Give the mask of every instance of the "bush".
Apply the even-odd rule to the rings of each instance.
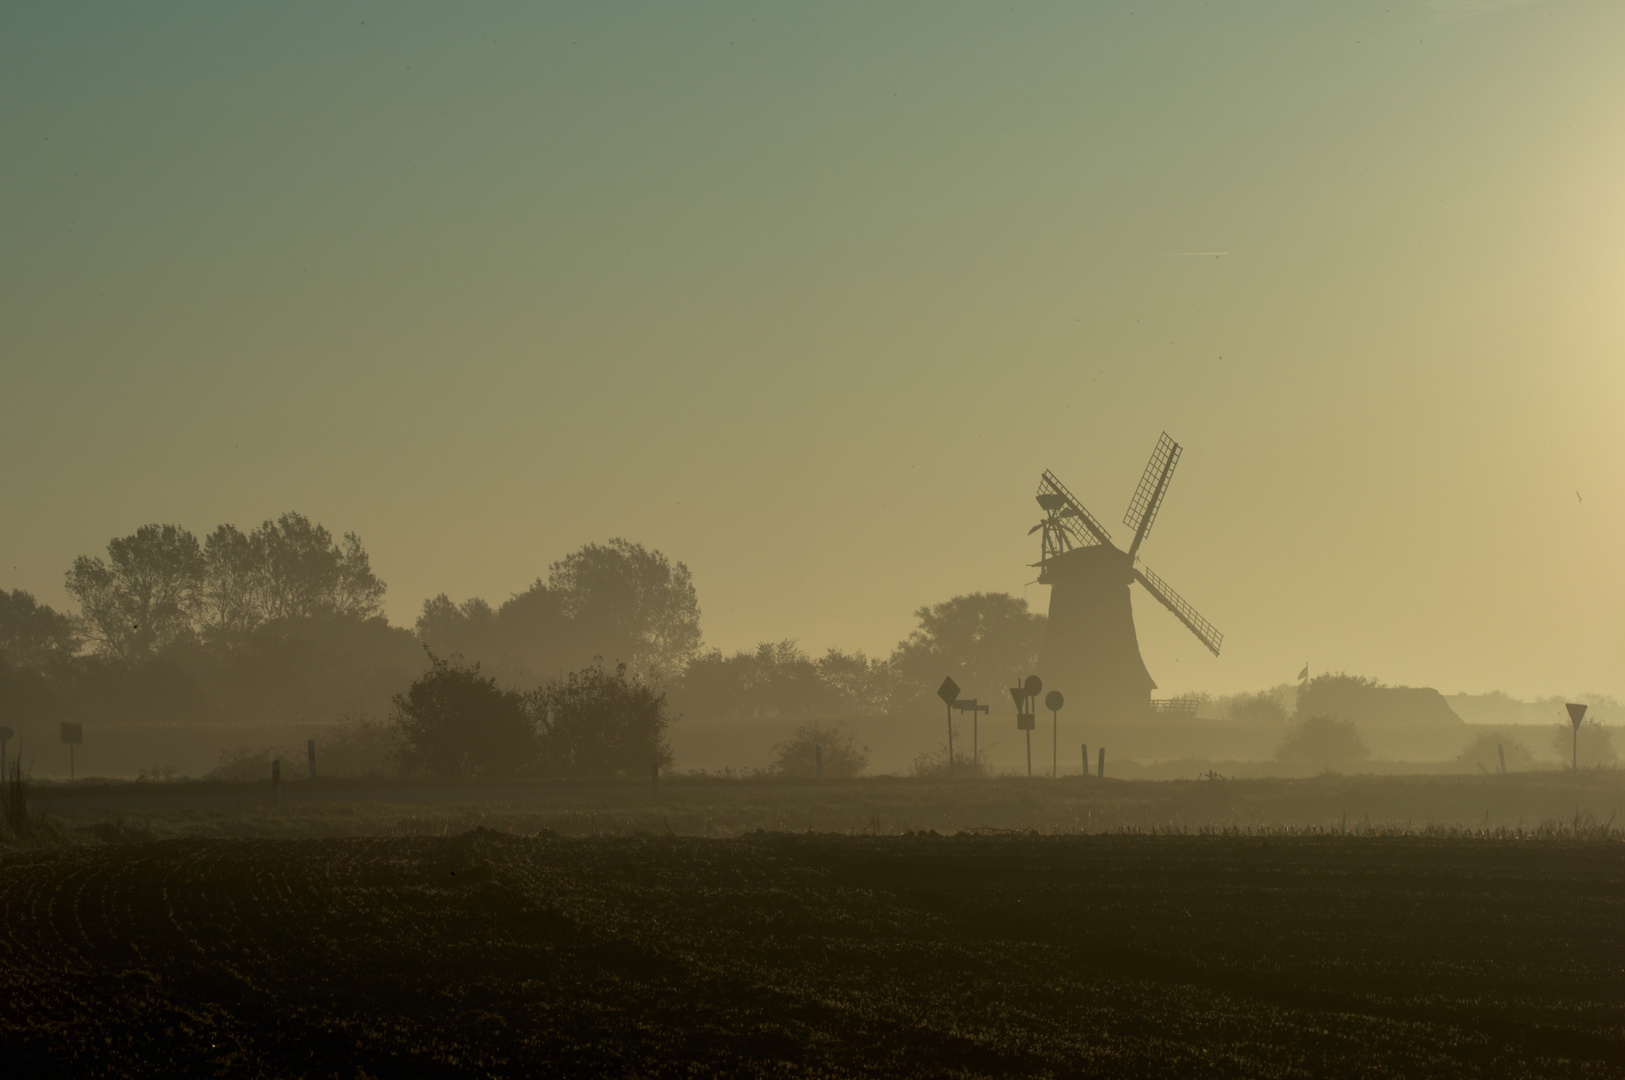
[[[561,775],[600,776],[645,774],[656,757],[664,767],[674,760],[664,736],[670,721],[665,694],[627,673],[627,665],[619,662],[611,673],[600,660],[593,665],[543,685],[530,696],[530,706],[537,720],[543,768]]]
[[[536,731],[520,693],[500,688],[492,677],[481,675],[478,664],[470,667],[430,655],[431,669],[419,677],[405,693],[394,695],[391,720],[402,741],[397,757],[407,771],[445,778],[483,778],[509,776],[528,770],[536,761]]]
[[[1613,741],[1614,730],[1595,721],[1588,720],[1581,724],[1578,734],[1578,755],[1580,768],[1590,768],[1613,765],[1619,760]],[[1556,750],[1564,768],[1569,768],[1573,766],[1575,733],[1572,724],[1564,723],[1555,726],[1551,738],[1551,746]]]
[[[1353,721],[1316,714],[1299,723],[1292,728],[1276,752],[1277,761],[1308,767],[1316,771],[1337,771],[1370,758],[1370,751],[1359,734]]]
[[[1510,736],[1500,731],[1490,731],[1479,734],[1465,747],[1458,760],[1470,770],[1478,768],[1490,773],[1498,773],[1500,769],[1500,757],[1498,747],[1504,748],[1507,772],[1528,771],[1539,767],[1534,755],[1522,744],[1514,742]]]
[[[798,725],[791,738],[775,747],[775,760],[769,771],[774,775],[796,777],[813,777],[819,773],[815,747],[822,747],[822,776],[827,777],[852,777],[864,772],[868,764],[868,747],[859,747],[853,735],[840,723],[831,725],[810,721]]]
[[[390,776],[398,772],[402,754],[405,748],[399,729],[383,719],[352,711],[345,714],[325,740],[317,740],[317,776],[338,778],[373,777]]]
[[[1230,704],[1229,717],[1233,721],[1277,724],[1285,725],[1289,718],[1288,712],[1277,696],[1267,690],[1254,694],[1238,694]]]
[[[234,782],[252,782],[270,779],[272,774],[272,760],[277,759],[284,761],[285,779],[289,778],[286,774],[286,764],[292,756],[282,747],[269,747],[261,748],[239,747],[234,749],[220,752],[218,765],[206,775],[206,779]]]

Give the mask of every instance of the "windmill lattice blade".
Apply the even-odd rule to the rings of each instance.
[[[1152,595],[1178,618],[1215,656],[1219,655],[1224,635],[1147,567],[1135,567],[1134,572],[1137,579]]]
[[[1181,447],[1163,431],[1157,443],[1123,519],[1123,524],[1134,531],[1136,537],[1130,547],[1131,556],[1136,553],[1153,524],[1182,451]]]
[[[1092,546],[1098,544],[1110,544],[1110,535],[1105,528],[1072,494],[1051,471],[1047,470],[1042,474],[1039,489],[1041,493],[1051,493],[1064,497],[1067,507],[1075,511],[1075,515],[1058,514],[1058,528],[1067,534],[1077,546]]]

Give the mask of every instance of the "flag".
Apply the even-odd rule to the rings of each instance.
[[[1309,667],[1306,662],[1298,677],[1299,681],[1307,681],[1309,674]]]

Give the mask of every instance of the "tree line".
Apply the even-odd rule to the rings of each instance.
[[[104,553],[74,558],[64,582],[78,609],[59,613],[22,590],[0,591],[0,710],[8,717],[32,721],[203,723],[230,720],[270,723],[329,720],[347,713],[382,715],[413,681],[434,668],[424,651],[523,694],[595,668],[614,673],[624,663],[627,679],[665,692],[672,716],[804,719],[889,714],[934,707],[934,687],[949,673],[971,695],[992,699],[1035,663],[1044,621],[1018,597],[978,592],[918,609],[916,628],[884,658],[832,648],[814,657],[793,641],[768,642],[729,654],[703,645],[697,592],[686,564],[622,538],[587,544],[553,563],[530,586],[495,604],[477,596],[457,602],[443,593],[425,601],[412,629],[389,625],[382,612],[386,589],[356,533],[338,535],[301,514],[289,513],[246,530],[224,523],[201,539],[179,524],[150,524],[108,542]]]

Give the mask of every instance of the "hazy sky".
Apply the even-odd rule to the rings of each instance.
[[[291,508],[364,539],[400,624],[435,592],[502,600],[582,543],[624,535],[689,563],[709,643],[731,650],[768,638],[885,652],[913,626],[913,608],[976,589],[1024,593],[1041,611],[1033,489],[1048,466],[1113,530],[1162,429],[1186,451],[1143,559],[1228,635],[1217,660],[1143,593],[1135,601],[1145,660],[1164,690],[1251,688],[1290,679],[1303,664],[1444,689],[1625,693],[1625,3],[946,4],[882,5],[4,5],[0,25],[0,583],[67,607],[61,576],[73,558],[151,521],[246,527]]]

